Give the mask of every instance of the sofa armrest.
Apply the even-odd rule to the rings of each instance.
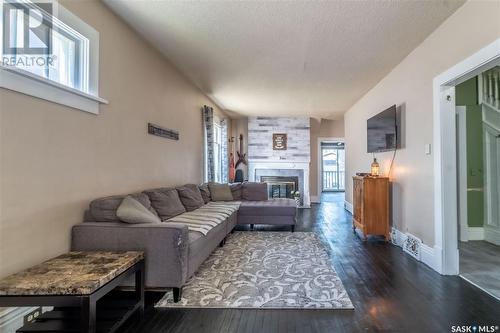
[[[153,288],[181,287],[187,279],[188,249],[188,229],[186,225],[171,223],[153,223],[129,224],[117,222],[85,222],[72,227],[72,251],[105,250],[115,251],[132,250],[140,250],[145,252],[146,276],[146,287]]]

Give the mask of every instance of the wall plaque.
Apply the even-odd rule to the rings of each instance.
[[[274,134],[273,135],[273,150],[286,150],[287,148],[287,134],[283,133],[276,133]]]
[[[148,123],[148,133],[153,135],[162,137],[174,140],[179,140],[179,132],[174,130],[164,128],[154,124],[150,123]]]

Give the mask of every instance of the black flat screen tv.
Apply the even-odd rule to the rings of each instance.
[[[396,150],[399,146],[398,121],[396,106],[395,104],[387,109],[367,120],[367,149],[368,153]]]

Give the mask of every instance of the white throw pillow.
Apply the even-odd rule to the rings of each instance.
[[[138,223],[159,223],[161,222],[160,218],[150,211],[143,205],[137,200],[130,196],[126,196],[118,208],[116,214],[119,219],[124,222],[129,223],[137,224]]]

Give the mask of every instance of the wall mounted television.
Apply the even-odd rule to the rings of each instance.
[[[399,128],[399,118],[398,120],[396,105],[394,105],[367,120],[367,149],[368,153],[382,152],[394,150],[400,147]]]

